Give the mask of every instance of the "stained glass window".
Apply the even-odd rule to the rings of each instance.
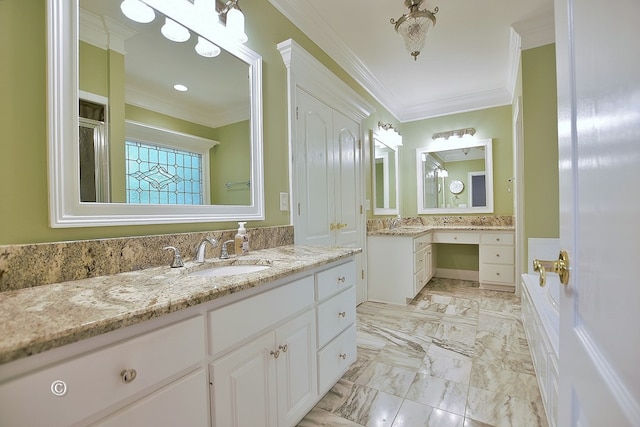
[[[132,141],[126,141],[126,191],[127,203],[142,204],[163,204],[194,205],[203,204],[203,186],[202,155],[197,153],[173,148],[148,144]]]

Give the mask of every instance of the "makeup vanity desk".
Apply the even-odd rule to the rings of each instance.
[[[388,303],[405,305],[409,303],[435,274],[436,244],[440,243],[453,244],[470,244],[479,246],[479,270],[477,275],[481,289],[508,291],[515,291],[515,259],[514,226],[401,226],[396,228],[368,231],[367,236],[368,300]]]

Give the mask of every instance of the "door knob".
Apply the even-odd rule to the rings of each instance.
[[[569,258],[567,250],[561,250],[558,260],[550,261],[534,259],[533,264],[534,271],[538,272],[540,276],[540,286],[544,287],[546,283],[546,273],[547,269],[556,273],[559,275],[560,281],[563,285],[567,285],[569,278]]]

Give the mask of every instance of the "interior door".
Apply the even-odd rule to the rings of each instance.
[[[295,200],[294,213],[295,240],[296,244],[321,245],[334,245],[334,237],[330,226],[335,222],[335,212],[334,185],[335,175],[333,171],[334,156],[333,147],[333,128],[332,109],[299,88],[296,92],[296,144],[294,150],[295,175],[293,179]]]
[[[555,11],[559,106],[560,232],[561,247],[568,251],[571,265],[569,281],[561,293],[559,426],[637,426],[640,419],[640,334],[637,329],[640,324],[638,269],[640,234],[640,110],[640,46],[638,42],[637,18],[640,14],[640,3],[634,0],[615,1],[606,5],[594,0],[555,0]]]
[[[359,125],[337,111],[333,111],[334,144],[334,172],[336,176],[334,183],[335,187],[335,244],[342,246],[355,247],[360,247],[362,238],[361,223],[359,180],[360,151],[359,144]]]

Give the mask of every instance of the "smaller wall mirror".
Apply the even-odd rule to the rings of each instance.
[[[398,146],[402,145],[402,136],[392,128],[386,130],[381,128],[377,131],[372,133],[371,137],[372,145],[372,156],[373,160],[372,175],[373,180],[372,187],[374,206],[374,215],[399,215],[398,157]]]
[[[418,194],[418,214],[470,213],[493,213],[493,207],[492,140],[469,140],[463,138],[456,140],[435,140],[427,147],[423,147],[416,150]]]

